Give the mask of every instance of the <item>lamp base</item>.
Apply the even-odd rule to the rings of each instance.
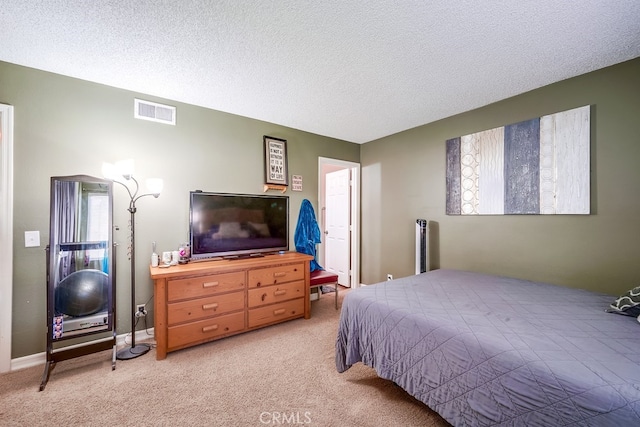
[[[151,348],[149,344],[137,344],[133,347],[129,346],[117,351],[116,356],[117,360],[127,360],[131,359],[136,358],[145,354],[150,351]]]

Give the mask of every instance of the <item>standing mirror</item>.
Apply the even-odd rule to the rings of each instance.
[[[116,344],[115,329],[115,258],[113,252],[112,229],[112,182],[87,176],[70,176],[51,178],[50,235],[47,250],[47,359],[40,388],[42,392],[56,362],[113,348],[112,369],[115,369]],[[91,339],[81,338],[95,334]]]

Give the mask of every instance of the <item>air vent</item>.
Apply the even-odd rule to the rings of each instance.
[[[134,117],[140,119],[175,125],[176,123],[176,107],[161,104],[138,99],[134,99]]]

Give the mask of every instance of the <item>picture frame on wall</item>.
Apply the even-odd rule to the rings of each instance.
[[[267,136],[263,136],[264,146],[265,174],[265,184],[271,184],[275,185],[288,186],[288,172],[287,149],[287,141],[283,139]]]

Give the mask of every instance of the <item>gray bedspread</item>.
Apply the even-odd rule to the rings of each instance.
[[[541,283],[453,270],[436,270],[427,273],[365,287],[349,292],[344,299],[336,342],[336,368],[341,373],[359,361],[373,368],[380,377],[393,381],[437,412],[454,426],[485,426],[489,425],[526,426],[640,426],[640,325],[635,318],[603,311],[614,300],[611,296]]]

